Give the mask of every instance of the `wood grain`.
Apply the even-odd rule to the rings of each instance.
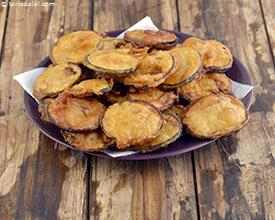
[[[240,59],[248,69],[253,78],[255,86],[253,104],[251,108],[250,120],[247,126],[236,135],[223,139],[212,145],[195,152],[195,163],[199,205],[201,219],[275,219],[275,209],[274,202],[275,194],[274,181],[275,165],[274,160],[275,134],[274,87],[274,82],[271,78],[274,73],[274,68],[263,21],[259,1],[218,0],[196,1],[179,1],[180,21],[182,30],[206,38],[214,38],[224,42],[230,47],[234,55]]]
[[[63,149],[38,132],[37,128],[28,120],[24,111],[23,98],[23,91],[16,82],[11,79],[14,74],[31,69],[43,58],[48,54],[51,46],[58,36],[68,31],[79,29],[88,29],[90,25],[90,4],[88,0],[68,1],[60,0],[52,7],[24,7],[14,6],[10,8],[7,25],[0,76],[0,108],[1,112],[0,123],[0,219],[85,219],[87,214],[86,204],[87,200],[86,185],[86,159],[81,155],[73,155],[71,151]]]
[[[1,6],[0,9],[0,54],[1,54],[3,42],[4,42],[4,34],[6,27],[7,16],[9,8],[7,7],[5,7]],[[1,56],[0,58],[1,60]]]
[[[152,220],[169,219],[197,219],[195,196],[192,167],[191,154],[186,154],[181,156],[167,159],[148,161],[129,162],[94,158],[92,163],[93,167],[92,172],[90,195],[90,213],[91,219],[148,219]],[[94,1],[94,29],[100,31],[114,30],[128,27],[147,15],[151,16],[159,27],[170,29],[176,29],[177,25],[177,15],[175,1],[133,1],[129,0],[103,1]]]
[[[275,32],[274,28],[275,24],[275,16],[274,11],[275,5],[275,1],[271,0],[259,0],[259,1],[261,5],[265,22],[266,27],[270,42],[270,46],[273,56],[273,60],[275,66]],[[273,74],[270,74],[270,77],[273,82],[275,82],[275,74],[273,71]],[[275,109],[275,106],[274,107]]]

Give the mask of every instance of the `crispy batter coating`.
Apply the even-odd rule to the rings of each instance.
[[[129,100],[144,101],[149,103],[154,106],[159,110],[162,111],[172,106],[175,101],[176,101],[178,97],[175,93],[171,91],[169,92],[163,91],[157,88],[148,88],[150,89],[139,90],[133,93],[129,93]]]
[[[113,84],[113,79],[107,80],[103,78],[102,78],[100,79],[93,79],[85,80],[75,85],[66,92],[68,92],[74,96],[79,97],[84,97],[94,95],[92,94],[98,95],[102,95],[107,92],[111,91]]]
[[[76,131],[93,130],[99,127],[100,121],[104,113],[105,109],[104,105],[95,99],[88,99],[73,97],[72,94],[64,93],[59,95],[57,99],[56,99],[48,105],[48,112],[51,118],[58,127],[68,130]]]
[[[129,42],[130,42],[135,45],[141,47],[150,46],[148,47],[153,47],[161,49],[168,48],[172,46],[174,46],[174,42],[176,42],[177,36],[173,33],[172,33],[164,31],[160,31],[142,30],[135,30],[133,31],[129,31],[125,34],[124,39]]]
[[[61,65],[50,66],[40,75],[39,75],[34,84],[33,91],[34,96],[39,99],[42,99],[46,97],[52,97],[57,95],[57,94],[70,87],[76,82],[78,81],[81,75],[81,69],[77,66],[73,64],[59,64]]]
[[[119,39],[111,37],[107,37],[103,38],[97,43],[96,48],[100,50],[113,49],[117,48],[120,45],[125,43],[123,39]]]
[[[203,61],[204,67],[208,70],[212,70],[223,71],[230,68],[232,66],[233,62],[233,57],[229,49],[223,44],[215,40],[209,40],[207,41],[206,42],[206,50],[204,54],[203,55]]]
[[[156,87],[163,83],[168,76],[169,78],[169,75],[173,69],[174,65],[174,58],[168,52],[162,51],[156,51],[155,53],[151,54],[149,54],[142,59],[137,68],[135,72],[134,72],[130,75],[124,78],[124,84],[129,85],[131,85],[137,88],[146,87]]]
[[[161,148],[163,148],[176,141],[180,136],[182,132],[182,126],[181,119],[174,114],[167,112],[166,112],[162,114],[164,120],[163,125],[158,136],[151,141],[145,144],[136,146],[134,148],[142,152],[146,152],[155,150]]]
[[[98,33],[91,31],[79,31],[75,32],[69,33],[61,37],[54,46],[51,53],[50,57],[53,63],[57,64],[66,63],[74,63],[78,64],[82,63],[85,58],[96,46],[99,41],[103,37],[98,34]]]
[[[220,91],[224,93],[231,93],[232,91],[232,82],[230,78],[225,74],[223,73],[208,73],[207,76],[207,78],[213,79],[216,83]]]
[[[110,106],[106,111],[102,120],[102,127],[105,134],[109,137],[116,139],[116,145],[118,149],[125,149],[131,146],[131,145],[142,144],[152,139],[158,135],[163,123],[163,119],[161,115],[156,108],[147,103],[139,101],[125,101],[120,103],[116,103]]]
[[[175,66],[176,64],[175,71],[165,80],[164,85],[167,87],[176,87],[183,84],[187,83],[197,77],[202,67],[202,62],[199,53],[195,50],[191,48],[185,47],[177,47],[173,49],[170,52],[175,59]]]
[[[109,50],[95,50],[91,53],[88,55],[87,59],[84,63],[87,67],[94,70],[94,71],[101,72],[105,74],[110,74],[119,75],[127,73],[134,71],[137,67],[138,63],[138,59],[134,56],[130,54],[128,49],[111,49]]]
[[[48,105],[55,100],[52,98],[47,98],[43,99],[40,103],[39,101],[38,110],[40,114],[40,118],[44,121],[51,123],[52,123],[52,121],[49,115],[48,110]]]
[[[201,39],[194,37],[190,37],[186,39],[182,44],[183,47],[188,47],[193,49],[199,52],[201,56],[204,54],[206,48],[205,47],[205,41]]]
[[[190,134],[196,137],[204,139],[214,139],[219,137],[228,135],[240,129],[244,126],[248,119],[248,114],[244,105],[241,101],[231,95],[221,94],[212,94],[208,96],[202,98],[192,104],[184,114],[183,123],[186,127]]]
[[[182,46],[186,47],[190,47],[196,50],[201,54],[204,68],[208,71],[223,71],[228,69],[232,66],[233,62],[233,57],[228,47],[225,46],[225,45],[218,41],[214,40],[205,40],[205,41],[198,38],[192,37],[190,37],[182,43]]]
[[[202,76],[198,79],[194,80],[187,84],[180,87],[179,87],[178,91],[180,96],[192,102],[203,97],[211,94],[220,92],[229,93],[231,92],[231,81],[225,74],[219,73],[210,73]]]
[[[137,47],[134,45],[130,43],[125,43],[127,44],[122,44],[118,47],[124,49],[129,49],[129,54],[131,54],[136,57],[136,58],[140,60],[144,58],[147,55],[150,48],[148,47]]]
[[[63,131],[62,134],[66,142],[73,146],[77,149],[85,151],[92,152],[102,151],[106,149],[111,145],[112,145],[114,141],[106,136],[101,130],[94,130],[96,131],[82,132],[75,132]]]

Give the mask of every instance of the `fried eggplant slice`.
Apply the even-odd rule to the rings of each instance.
[[[228,47],[227,47],[223,44],[222,43],[215,40],[207,40],[206,43],[206,50],[203,55],[203,64],[205,69],[209,71],[224,71],[232,67],[233,61],[233,57]]]
[[[182,44],[183,47],[188,47],[193,49],[197,51],[202,57],[204,53],[206,48],[205,45],[205,41],[201,39],[194,37],[190,37],[186,39]]]
[[[87,67],[95,71],[100,72],[106,74],[121,75],[126,74],[133,71],[137,68],[138,63],[138,59],[132,55],[126,52],[129,52],[129,50],[117,49],[110,50],[96,50],[89,54],[86,61],[84,63]]]
[[[92,50],[96,48],[96,46],[101,39],[103,39],[101,35],[95,32],[91,31],[78,31],[76,32],[69,33],[59,38],[59,39],[53,48],[50,57],[53,63],[57,64],[66,63],[71,63],[80,64]]]
[[[217,86],[221,92],[226,93],[232,93],[232,82],[231,80],[226,74],[222,73],[209,73],[205,76],[207,76],[207,78],[214,80],[216,82]]]
[[[125,85],[131,85],[137,88],[148,87],[156,87],[163,83],[167,77],[169,77],[170,74],[174,67],[174,59],[172,55],[165,51],[157,51],[152,54],[149,54],[144,57],[139,64],[135,72],[124,78],[124,81],[123,81]]]
[[[200,71],[202,67],[202,62],[199,53],[195,50],[191,48],[185,47],[177,47],[173,49],[170,52],[175,59],[175,70],[165,81],[163,86],[169,88],[173,88],[187,83],[191,81],[195,78],[199,76]]]
[[[175,34],[173,33],[168,32],[164,31],[141,30],[136,30],[132,31],[125,32],[124,39],[127,41],[139,47],[145,47],[147,46],[162,49],[166,44],[166,46],[175,42],[177,38]]]
[[[159,133],[163,123],[163,119],[162,116],[156,108],[149,104],[145,102],[137,101],[125,101],[120,103],[116,103],[107,108],[101,123],[104,132],[108,137],[116,139],[116,147],[119,149],[125,149],[133,145],[142,144],[155,138]]]
[[[182,46],[192,48],[198,51],[202,57],[203,65],[206,71],[224,71],[228,69],[232,66],[233,62],[233,57],[228,47],[225,46],[225,45],[218,41],[214,40],[205,40],[205,41],[198,38],[192,37],[189,38],[183,42]]]
[[[145,144],[136,146],[134,148],[142,152],[147,152],[155,150],[166,147],[170,144],[174,142],[181,136],[182,130],[182,126],[181,119],[177,116],[176,115],[169,112],[166,112],[162,114],[164,121],[163,120],[163,125],[160,131],[158,136],[151,141]]]
[[[113,49],[117,48],[120,45],[125,43],[126,42],[122,39],[115,38],[111,37],[106,37],[102,39],[97,43],[96,48],[100,50]]]
[[[107,92],[111,91],[113,86],[113,81],[112,79],[108,80],[107,80],[103,78],[99,79],[93,79],[85,80],[75,85],[68,90],[66,91],[68,92],[74,96],[79,97],[84,97],[94,95],[92,94],[98,95],[102,95]]]
[[[40,103],[39,101],[38,110],[40,114],[40,118],[44,121],[47,122],[52,123],[52,121],[49,115],[48,110],[48,105],[55,100],[52,98],[47,98],[43,99]]]
[[[179,87],[178,91],[179,95],[187,100],[192,102],[197,100],[205,96],[216,93],[220,92],[229,93],[231,92],[231,81],[225,74],[217,73],[212,73],[203,75],[198,79],[194,80],[191,82],[187,84],[180,87]]]
[[[135,57],[139,60],[143,59],[148,53],[150,48],[148,47],[140,47],[142,48],[137,47],[134,45],[130,43],[125,44],[120,47],[121,48],[129,49],[129,54],[133,55]]]
[[[245,125],[248,120],[248,113],[243,103],[235,97],[230,95],[219,93],[221,94],[212,94],[208,96],[202,98],[192,104],[185,113],[182,121],[185,126],[190,134],[196,137],[203,139],[213,139],[228,135],[240,129]]]
[[[81,75],[81,70],[77,65],[71,64],[59,64],[61,65],[50,66],[40,75],[39,75],[35,81],[33,89],[33,93],[36,98],[40,100],[46,97],[53,97],[57,95],[57,94],[70,87],[76,82],[78,81]]]
[[[94,152],[102,151],[106,149],[111,145],[115,142],[114,141],[106,136],[101,130],[94,130],[96,131],[82,132],[77,132],[63,131],[62,134],[66,142],[75,147],[75,148],[83,151]]]
[[[75,97],[74,98],[71,94],[65,93],[59,95],[57,99],[56,99],[48,105],[48,112],[50,117],[57,126],[66,130],[77,131],[93,130],[99,127],[100,121],[103,116],[105,110],[105,106],[101,103],[95,99],[89,98],[91,99],[85,98],[87,99]]]
[[[144,101],[149,103],[155,107],[159,110],[162,111],[172,106],[174,102],[178,99],[178,97],[174,92],[170,91],[169,92],[163,91],[157,88],[148,88],[150,89],[140,90],[134,93],[129,93],[128,98],[129,96],[129,100],[138,101]]]

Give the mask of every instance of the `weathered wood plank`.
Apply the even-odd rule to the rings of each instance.
[[[4,34],[6,26],[6,23],[8,11],[9,8],[8,7],[3,5],[3,7],[1,4],[0,9],[0,54],[1,54],[3,42],[4,40]],[[1,61],[1,56],[0,59]]]
[[[275,167],[274,158],[275,140],[274,135],[275,131],[274,90],[274,68],[262,17],[259,2],[246,0],[241,1],[235,0],[214,0],[208,1],[202,0],[196,1],[179,1],[180,18],[182,30],[205,38],[215,38],[224,42],[232,49],[234,55],[240,59],[247,67],[254,80],[255,86],[255,96],[248,125],[236,135],[223,139],[212,145],[195,152],[195,167],[197,180],[198,196],[201,219],[275,219],[275,208],[274,204],[275,192],[274,184],[275,178]]]
[[[91,181],[90,206],[90,213],[91,219],[151,219],[197,219],[195,196],[192,167],[191,154],[186,154],[181,156],[162,160],[132,162],[101,159],[94,158],[92,162],[93,168]],[[175,1],[120,1],[95,1],[95,8],[94,26],[95,30],[102,31],[113,30],[127,27],[147,15],[151,16],[159,27],[170,29],[176,29],[177,25],[176,10]]]
[[[270,42],[270,47],[272,51],[273,55],[273,61],[275,65],[275,32],[274,28],[275,24],[275,16],[274,11],[275,5],[275,1],[271,0],[259,0],[261,5],[265,22],[266,27]],[[275,76],[273,72],[273,74],[269,76],[271,77],[274,82],[275,80]],[[275,104],[274,107],[275,109]]]
[[[20,7],[16,6],[10,7],[1,69],[0,80],[0,107],[1,113],[0,122],[0,219],[85,219],[87,214],[86,205],[87,200],[86,185],[86,160],[84,156],[78,155],[73,156],[71,151],[63,149],[38,132],[37,128],[28,120],[24,112],[23,97],[23,91],[16,82],[11,79],[14,74],[33,68],[38,62],[48,54],[51,46],[57,37],[62,33],[78,29],[88,29],[91,21],[90,1],[86,0],[70,1],[61,0],[51,7]]]

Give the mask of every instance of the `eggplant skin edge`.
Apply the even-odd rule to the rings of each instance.
[[[116,104],[120,105],[125,102],[142,104],[148,107],[148,105],[150,109],[156,113],[157,113],[160,118],[160,122],[161,121],[159,125],[158,133],[157,133],[153,136],[145,138],[142,140],[140,140],[136,138],[131,140],[129,143],[125,144],[125,148],[120,148],[116,146],[116,149],[119,150],[130,150],[131,148],[130,146],[133,144],[138,143],[142,145],[150,141],[156,137],[161,129],[163,125],[163,121],[164,121],[163,117],[161,113],[156,107],[149,103],[144,101],[130,100],[124,100],[126,101],[117,102],[111,105],[111,106]],[[104,127],[104,118],[107,111],[110,106],[109,106],[105,111],[100,121],[100,126],[107,137],[114,139],[117,141],[115,136],[111,135]]]
[[[177,124],[179,129],[178,133],[166,141],[160,144],[151,146],[149,145],[146,146],[146,143],[145,145],[147,148],[142,149],[137,146],[133,147],[134,150],[138,150],[142,153],[152,152],[153,151],[163,148],[167,147],[170,144],[174,142],[182,135],[183,129],[182,123],[180,118],[174,113],[168,110],[163,114],[167,114],[173,117],[179,123]]]

